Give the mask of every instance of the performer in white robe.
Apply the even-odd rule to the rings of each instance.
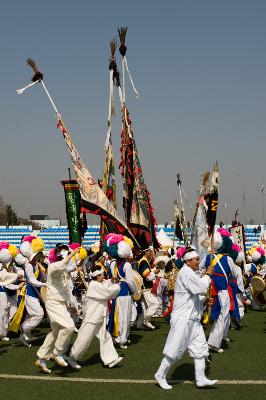
[[[229,294],[230,287],[229,283],[231,279],[236,279],[237,275],[237,267],[234,263],[231,257],[226,255],[228,249],[232,247],[232,240],[227,236],[221,235],[218,231],[214,233],[214,249],[215,253],[212,259],[210,253],[200,264],[200,270],[204,270],[204,268],[208,268],[210,264],[214,267],[213,271],[214,271],[212,278],[212,294],[215,298],[215,302],[212,308],[210,319],[214,321],[212,327],[208,340],[209,347],[213,352],[222,353],[225,351],[221,348],[222,340],[229,342],[228,333],[230,322],[230,303],[232,300],[232,290]],[[230,233],[224,229],[222,230],[225,231],[230,235]]]
[[[137,321],[137,326],[140,330],[143,325],[150,329],[155,329],[155,326],[151,323],[151,319],[157,312],[160,306],[159,300],[156,293],[153,292],[152,289],[157,277],[154,272],[151,268],[151,264],[153,260],[154,256],[153,248],[152,246],[145,250],[145,254],[138,262],[138,270],[143,278],[144,284],[145,289],[142,295],[143,299],[141,303],[143,312],[140,316]]]
[[[52,331],[47,335],[43,344],[37,352],[38,359],[36,360],[35,365],[45,373],[50,373],[51,371],[46,366],[45,361],[51,358],[59,365],[64,367],[68,365],[63,356],[66,351],[72,335],[75,330],[75,325],[69,311],[72,306],[71,301],[71,296],[69,282],[68,264],[73,256],[74,256],[79,252],[79,248],[77,248],[65,256],[64,246],[58,246],[50,252],[50,261],[52,261],[47,270],[47,289],[45,305],[47,313],[49,317]]]
[[[205,375],[205,358],[209,356],[208,347],[203,328],[200,321],[203,313],[203,303],[206,293],[211,281],[210,276],[213,272],[213,268],[209,267],[206,274],[202,277],[194,272],[198,270],[199,264],[199,259],[198,255],[194,249],[187,249],[183,257],[185,263],[178,275],[175,286],[174,295],[174,304],[171,319],[170,329],[163,352],[164,357],[158,370],[155,375],[155,378],[161,388],[166,389],[171,389],[166,380],[166,376],[169,370],[176,360],[180,360],[187,349],[190,356],[194,359],[196,387],[212,386],[218,382],[215,380],[209,380]]]
[[[21,288],[25,284],[18,281],[18,279],[23,280],[23,271],[19,271],[17,268],[13,267],[13,260],[19,250],[15,246],[10,244],[6,242],[0,242],[0,258],[1,268],[6,278],[9,274],[14,273],[16,278],[12,283],[7,281],[0,285],[0,340],[7,341],[10,339],[7,336],[8,326],[9,322],[12,318],[16,311],[17,307],[17,290]]]
[[[244,263],[245,259],[244,253],[241,250],[238,255],[235,261],[236,266],[237,278],[237,285],[241,293],[237,293],[236,295],[240,316],[241,320],[244,316],[245,310],[245,305],[247,301],[244,296],[245,295],[245,291],[242,271],[240,267],[241,264]]]
[[[104,271],[98,264],[91,269],[91,271],[89,275],[91,279],[86,294],[84,308],[83,321],[78,333],[78,335],[72,347],[70,355],[68,359],[69,364],[78,370],[80,367],[77,362],[87,350],[92,340],[95,336],[99,339],[100,345],[100,355],[104,365],[108,365],[111,368],[122,360],[122,357],[119,357],[115,349],[111,335],[106,329],[108,308],[108,300],[114,299],[120,292],[120,284],[113,284],[114,280],[104,280]]]
[[[126,349],[129,342],[128,337],[129,339],[130,328],[132,313],[132,294],[137,294],[138,290],[134,278],[132,267],[129,261],[132,257],[132,250],[133,244],[130,239],[119,234],[110,233],[106,236],[105,241],[103,246],[107,253],[113,256],[115,260],[112,260],[110,267],[110,272],[113,278],[117,278],[121,283],[119,295],[117,297],[112,303],[111,311],[108,323],[108,329],[112,336],[114,336],[116,344],[121,348]]]
[[[25,319],[21,325],[21,333],[20,337],[21,343],[30,348],[30,341],[32,338],[31,331],[41,323],[44,315],[44,311],[41,302],[40,288],[46,287],[46,276],[43,268],[41,264],[44,258],[43,252],[44,244],[41,238],[34,236],[25,236],[21,245],[20,246],[20,251],[23,256],[27,258],[27,262],[25,265],[26,291],[25,302],[26,315]]]

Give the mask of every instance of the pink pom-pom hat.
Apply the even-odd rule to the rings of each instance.
[[[230,237],[231,235],[231,234],[227,229],[223,228],[219,228],[218,230],[217,228],[217,232],[219,232],[221,236]]]

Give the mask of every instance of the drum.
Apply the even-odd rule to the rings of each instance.
[[[256,275],[251,278],[251,284],[254,291],[258,292],[262,292],[266,289],[266,285],[265,278],[262,277],[258,275]]]
[[[137,287],[139,293],[138,294],[134,295],[132,295],[133,300],[135,301],[139,301],[142,293],[140,293],[142,291],[143,279],[142,277],[137,271],[133,270],[132,271],[135,283]]]

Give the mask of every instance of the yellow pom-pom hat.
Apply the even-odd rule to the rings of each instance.
[[[43,251],[45,246],[43,241],[40,237],[32,236],[25,236],[21,245],[20,246],[20,251],[23,256],[30,260],[38,253]]]

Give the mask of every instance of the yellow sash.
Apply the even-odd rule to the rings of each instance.
[[[118,337],[118,333],[120,332],[118,332],[119,322],[119,317],[118,306],[116,303],[114,313],[114,321],[113,336]]]
[[[20,291],[18,296],[22,297],[21,298],[21,300],[19,306],[10,323],[8,329],[9,331],[18,332],[20,327],[24,311],[25,306],[26,290],[26,283],[25,285]],[[39,275],[39,268],[37,268],[34,274],[36,278],[37,279]]]
[[[223,254],[219,254],[217,255],[215,256],[217,257],[214,257],[211,263],[211,265],[212,267],[216,265],[219,260],[223,257]]]

